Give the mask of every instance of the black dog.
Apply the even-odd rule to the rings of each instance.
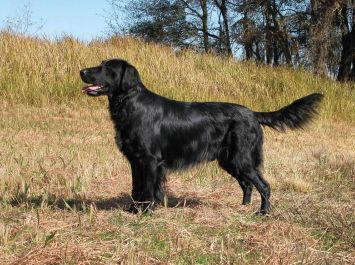
[[[180,102],[163,97],[152,92],[144,86],[135,67],[123,60],[117,59],[111,59],[103,62],[98,66],[81,70],[80,74],[83,81],[92,85],[84,87],[81,91],[91,96],[107,95],[109,100],[109,111],[116,130],[116,143],[130,163],[132,172],[132,197],[134,201],[139,202],[145,207],[162,202],[164,197],[163,188],[166,172],[174,170],[187,168],[201,162],[218,160],[220,166],[237,180],[243,191],[243,204],[248,204],[251,200],[252,187],[255,186],[261,196],[261,207],[259,214],[266,214],[269,210],[270,187],[258,169],[262,161],[262,155],[263,133],[261,125],[269,126],[282,132],[285,128],[297,129],[305,125],[315,113],[315,109],[323,96],[317,93],[306,96],[277,111],[271,112],[255,112],[243,106],[230,103],[216,103]]]

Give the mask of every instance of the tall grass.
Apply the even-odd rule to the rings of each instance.
[[[106,40],[95,40],[89,43],[84,43],[70,37],[63,37],[53,41],[41,38],[19,36],[3,31],[0,35],[0,97],[9,102],[17,102],[35,105],[40,105],[59,102],[101,102],[101,100],[89,100],[79,92],[82,85],[79,75],[79,68],[95,65],[108,58],[119,57],[126,59],[137,67],[146,86],[158,93],[179,100],[194,101],[226,101],[244,104],[256,110],[273,110],[297,98],[316,91],[326,95],[321,112],[325,117],[355,121],[355,108],[354,83],[343,84],[324,78],[317,78],[305,70],[295,70],[285,67],[272,68],[258,65],[248,62],[238,62],[233,59],[227,59],[210,55],[198,54],[192,51],[185,51],[176,53],[170,48],[155,44],[148,44],[138,40],[129,38],[114,38]]]

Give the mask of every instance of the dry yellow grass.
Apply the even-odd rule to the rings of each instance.
[[[0,91],[2,111],[0,117],[0,264],[355,264],[354,246],[355,152],[354,102],[352,84],[343,85],[327,80],[317,80],[308,73],[284,68],[273,69],[187,52],[175,55],[168,48],[127,39],[116,39],[108,43],[99,41],[86,45],[70,39],[54,42],[18,37],[2,33],[0,44]],[[168,180],[168,207],[160,207],[151,215],[131,215],[124,210],[130,199],[130,171],[127,163],[114,145],[114,132],[107,112],[105,99],[90,99],[81,95],[78,68],[96,63],[103,58],[115,56],[127,58],[139,68],[147,86],[162,94],[178,99],[197,100],[231,101],[249,105],[255,109],[272,109],[314,90],[319,90],[338,97],[326,98],[319,118],[305,130],[282,134],[265,129],[265,161],[263,170],[272,187],[272,210],[270,216],[261,219],[252,215],[259,207],[259,196],[254,192],[252,206],[241,206],[241,191],[237,183],[213,163],[197,167],[189,171],[171,174]]]
[[[354,176],[355,156],[354,149],[355,129],[345,123],[331,123],[321,119],[305,131],[280,134],[267,130],[266,135],[264,172],[272,187],[272,211],[269,217],[258,219],[252,213],[259,208],[259,199],[256,195],[251,206],[241,206],[241,192],[237,183],[214,164],[203,165],[186,172],[176,173],[170,176],[168,181],[169,207],[156,209],[152,216],[137,216],[127,213],[123,210],[130,201],[130,174],[128,164],[115,147],[113,129],[105,108],[93,110],[82,106],[53,105],[49,107],[37,107],[14,104],[6,106],[0,121],[1,178],[0,249],[0,264],[101,264],[108,263],[137,264],[230,264],[243,263],[280,264],[303,263],[315,264],[334,263],[343,264],[354,261],[354,216],[351,210],[354,206]]]
[[[326,79],[319,79],[307,72],[301,70],[297,71],[284,67],[275,68],[258,66],[252,63],[237,62],[233,59],[226,59],[210,55],[197,54],[190,51],[175,53],[169,48],[155,44],[148,44],[129,38],[115,38],[108,40],[97,40],[86,44],[70,38],[62,38],[55,41],[16,36],[6,32],[0,32],[0,88],[0,98],[18,102],[35,105],[57,102],[70,102],[91,103],[95,100],[81,97],[77,90],[82,84],[78,73],[80,68],[96,65],[104,59],[118,57],[126,59],[137,67],[146,86],[160,94],[176,99],[190,101],[220,101],[237,102],[256,110],[271,110],[282,106],[304,95],[315,92],[324,93],[326,97],[322,105],[321,113],[323,117],[329,117],[336,119],[355,121],[355,106],[354,83],[342,84]]]

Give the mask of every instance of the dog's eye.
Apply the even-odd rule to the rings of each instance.
[[[110,70],[114,70],[115,66],[115,64],[110,62],[106,62],[104,66],[105,66],[105,68]]]

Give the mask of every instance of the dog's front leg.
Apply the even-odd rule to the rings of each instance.
[[[156,202],[155,195],[156,197],[156,184],[158,176],[158,172],[156,163],[152,160],[142,160],[138,162],[131,163],[132,175],[132,193],[133,205],[134,209],[130,208],[134,212],[146,212],[152,209]]]

